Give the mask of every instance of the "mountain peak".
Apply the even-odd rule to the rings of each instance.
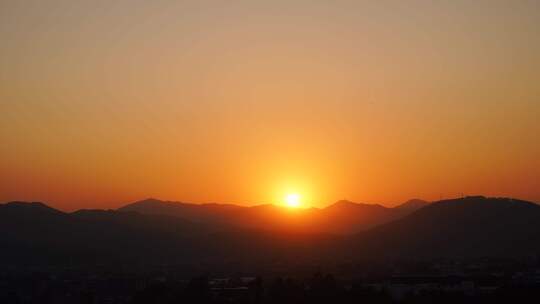
[[[356,205],[358,204],[351,201],[343,199],[344,200],[339,200],[330,206],[347,206]]]
[[[134,204],[136,203],[143,204],[148,203],[146,204],[157,203],[161,203],[166,202],[155,198],[150,197],[139,201],[134,202]]]
[[[394,206],[395,209],[410,212],[412,212],[422,208],[430,204],[428,201],[423,200],[415,198],[416,199],[411,199],[402,204],[395,207]]]
[[[474,196],[465,196],[465,197],[453,199],[443,200],[435,203],[438,205],[468,205],[466,206],[482,205],[501,206],[501,205],[510,207],[511,206],[518,207],[516,206],[527,207],[539,207],[537,204],[530,202],[517,199],[502,197],[496,197]]]
[[[340,200],[330,205],[323,209],[337,209],[354,208],[361,207],[368,208],[385,209],[387,208],[379,204],[374,204],[358,203],[347,200]]]
[[[4,208],[10,210],[36,211],[37,212],[59,213],[63,213],[62,212],[58,210],[48,206],[45,204],[41,202],[32,202],[16,201],[12,201],[4,204],[0,204],[0,208]]]
[[[162,200],[154,198],[145,198],[147,199],[140,200],[126,205],[126,206],[119,208],[119,210],[128,209],[134,207],[164,207],[175,206],[188,205],[192,205],[186,203],[175,201],[170,201]]]

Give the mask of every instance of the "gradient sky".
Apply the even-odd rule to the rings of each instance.
[[[415,197],[432,200],[469,194],[516,197],[540,202],[540,1],[85,1],[36,1],[2,0],[0,10],[0,200],[39,200],[64,210],[113,207],[147,197],[196,202],[223,202],[245,204],[279,202],[286,192],[299,192],[308,204],[321,207],[341,198],[390,205]]]

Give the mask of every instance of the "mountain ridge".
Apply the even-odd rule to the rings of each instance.
[[[291,225],[304,232],[319,233],[353,234],[402,217],[418,209],[414,207],[407,208],[390,208],[377,204],[356,203],[346,200],[341,200],[322,208],[311,208],[290,210],[284,207],[270,204],[265,204],[250,206],[241,206],[229,204],[193,204],[181,202],[161,201],[154,199],[147,199],[128,204],[116,210],[123,211],[133,211],[148,214],[154,214],[169,215],[201,222],[207,222],[232,225],[244,228],[282,230]],[[288,221],[284,222],[282,218],[291,216],[295,213],[295,218],[293,222]]]
[[[171,216],[112,210],[82,210],[72,213],[55,212],[43,204],[20,203],[0,205],[0,242],[5,245],[0,253],[0,261],[12,263],[62,263],[69,259],[84,262],[110,262],[135,263],[142,261],[149,263],[210,263],[217,266],[226,263],[271,263],[285,259],[316,262],[321,260],[340,261],[352,261],[366,259],[418,259],[480,257],[518,257],[533,256],[540,253],[540,206],[526,201],[504,198],[489,198],[477,196],[435,202],[403,217],[359,233],[341,236],[298,229],[297,222],[303,223],[304,219],[298,214],[282,208],[280,213],[262,213],[250,220],[256,222],[281,218],[283,222],[272,229],[243,228],[225,224],[200,223]],[[267,211],[276,209],[261,208]]]
[[[458,256],[462,257],[479,256],[522,256],[532,252],[536,254],[540,252],[540,205],[526,201],[508,198],[493,198],[481,196],[470,196],[462,198],[443,200],[434,202],[399,220],[376,227],[365,233],[356,236],[356,245],[369,255],[376,253],[390,257],[433,257]]]

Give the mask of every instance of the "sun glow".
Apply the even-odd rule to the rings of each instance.
[[[285,205],[290,208],[297,208],[301,207],[301,198],[299,194],[295,193],[290,193],[285,196]]]

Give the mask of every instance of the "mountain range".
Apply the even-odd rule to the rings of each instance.
[[[117,210],[122,211],[131,211],[143,214],[162,215],[172,216],[200,223],[226,225],[244,228],[272,231],[277,231],[281,230],[311,233],[354,234],[397,219],[405,216],[428,204],[428,202],[417,199],[411,200],[391,209],[378,204],[363,204],[342,200],[324,208],[290,209],[268,204],[249,207],[227,204],[191,204],[179,202],[172,202],[149,199],[129,204]]]
[[[258,265],[286,260],[307,261],[399,258],[482,257],[522,257],[540,254],[540,206],[530,202],[506,198],[489,198],[476,196],[430,203],[419,201],[411,201],[394,208],[341,201],[322,209],[291,210],[269,205],[250,207],[214,204],[198,205],[147,200],[130,204],[117,210],[83,210],[67,213],[51,208],[41,203],[11,202],[0,205],[0,241],[3,245],[0,251],[0,263],[17,264],[43,264],[75,262],[92,264],[110,262],[203,265],[250,263]]]

